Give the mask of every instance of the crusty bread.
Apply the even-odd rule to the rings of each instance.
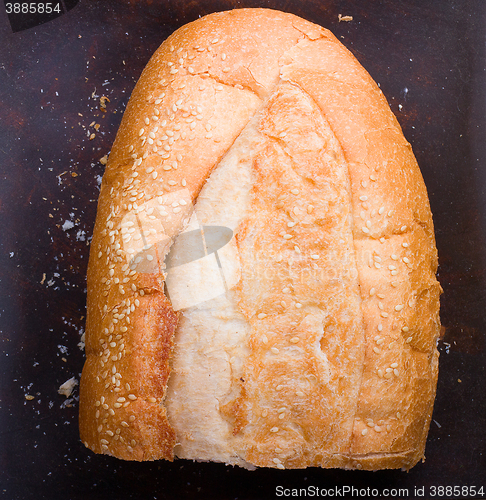
[[[163,43],[149,62],[134,90],[111,152],[103,180],[89,263],[86,361],[80,386],[80,437],[91,450],[129,460],[145,460],[182,458],[217,461],[248,467],[300,468],[312,466],[366,469],[411,468],[423,457],[437,381],[440,286],[435,278],[437,259],[432,219],[424,183],[410,147],[378,86],[331,32],[292,15],[266,9],[243,9],[209,15],[179,29]],[[218,252],[171,269],[163,263],[176,236],[210,226],[230,228],[232,237]]]

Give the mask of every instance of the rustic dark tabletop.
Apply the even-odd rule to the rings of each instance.
[[[167,0],[162,1],[66,0],[60,3],[66,13],[38,26],[21,16],[8,18],[3,3],[0,7],[0,493],[7,499],[252,499],[278,498],[278,487],[311,491],[347,486],[361,489],[359,498],[389,498],[383,488],[407,489],[394,498],[399,498],[446,498],[473,498],[471,486],[482,487],[486,497],[486,388],[485,365],[486,309],[486,180],[485,141],[486,89],[484,48],[486,9],[484,0]],[[437,397],[424,462],[409,471],[354,472],[312,469],[295,471],[263,470],[251,472],[218,464],[199,464],[186,461],[143,463],[128,463],[90,453],[78,440],[77,387],[69,400],[57,393],[59,385],[72,377],[79,379],[84,359],[81,343],[85,320],[86,268],[100,182],[104,167],[98,160],[108,153],[132,89],[151,54],[173,30],[207,13],[238,7],[271,7],[294,13],[329,28],[357,57],[381,87],[414,150],[427,185],[435,223],[440,260],[439,278],[444,290],[440,309],[445,334],[440,344],[440,372]],[[457,486],[461,490],[434,490],[432,486]],[[352,16],[352,21],[339,21],[339,15]]]

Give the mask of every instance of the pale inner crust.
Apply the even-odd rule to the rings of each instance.
[[[349,173],[339,144],[318,107],[300,88],[289,83],[281,83],[240,135],[203,187],[195,207],[197,222],[202,225],[224,226],[233,229],[235,237],[217,253],[228,291],[215,298],[195,304],[183,310],[177,331],[165,404],[170,422],[177,435],[176,457],[217,461],[249,467],[286,465],[339,467],[347,464],[361,381],[364,352],[364,336],[358,275],[353,244]],[[182,281],[200,289],[202,297],[210,279],[208,269],[216,270],[212,255],[178,270]]]

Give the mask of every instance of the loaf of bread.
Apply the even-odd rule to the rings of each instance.
[[[345,47],[329,31],[293,15],[267,9],[241,9],[209,15],[180,28],[160,46],[141,75],[128,104],[103,177],[89,263],[85,364],[80,389],[80,438],[90,450],[128,460],[186,459],[220,462],[244,467],[303,468],[311,466],[354,469],[412,468],[423,457],[437,383],[440,284],[436,281],[437,257],[432,219],[425,185],[410,146],[378,86]]]

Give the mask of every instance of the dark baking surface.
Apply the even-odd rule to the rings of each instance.
[[[14,33],[0,4],[0,492],[6,499],[250,499],[277,498],[277,488],[340,487],[371,488],[362,498],[386,498],[382,488],[408,488],[394,498],[416,498],[415,488],[425,488],[423,498],[432,498],[431,485],[486,487],[486,383],[485,372],[486,262],[485,61],[484,46],[486,3],[482,0],[387,0],[373,1],[353,0],[179,0],[126,2],[83,0],[66,14],[37,27]],[[428,187],[440,257],[439,278],[444,289],[441,312],[445,335],[439,345],[441,353],[438,392],[426,450],[427,460],[409,471],[356,472],[312,469],[292,471],[262,470],[251,472],[218,464],[183,462],[128,463],[90,453],[78,439],[77,398],[67,400],[56,391],[65,380],[79,377],[85,357],[79,344],[85,320],[85,276],[99,183],[104,170],[98,159],[108,153],[132,88],[153,51],[174,29],[207,13],[239,7],[271,7],[290,12],[329,28],[351,50],[380,85],[414,149]],[[462,489],[460,495],[442,494],[442,498],[467,498]],[[107,97],[106,112],[99,108],[101,96]],[[338,14],[354,16],[352,21],[338,21]]]

